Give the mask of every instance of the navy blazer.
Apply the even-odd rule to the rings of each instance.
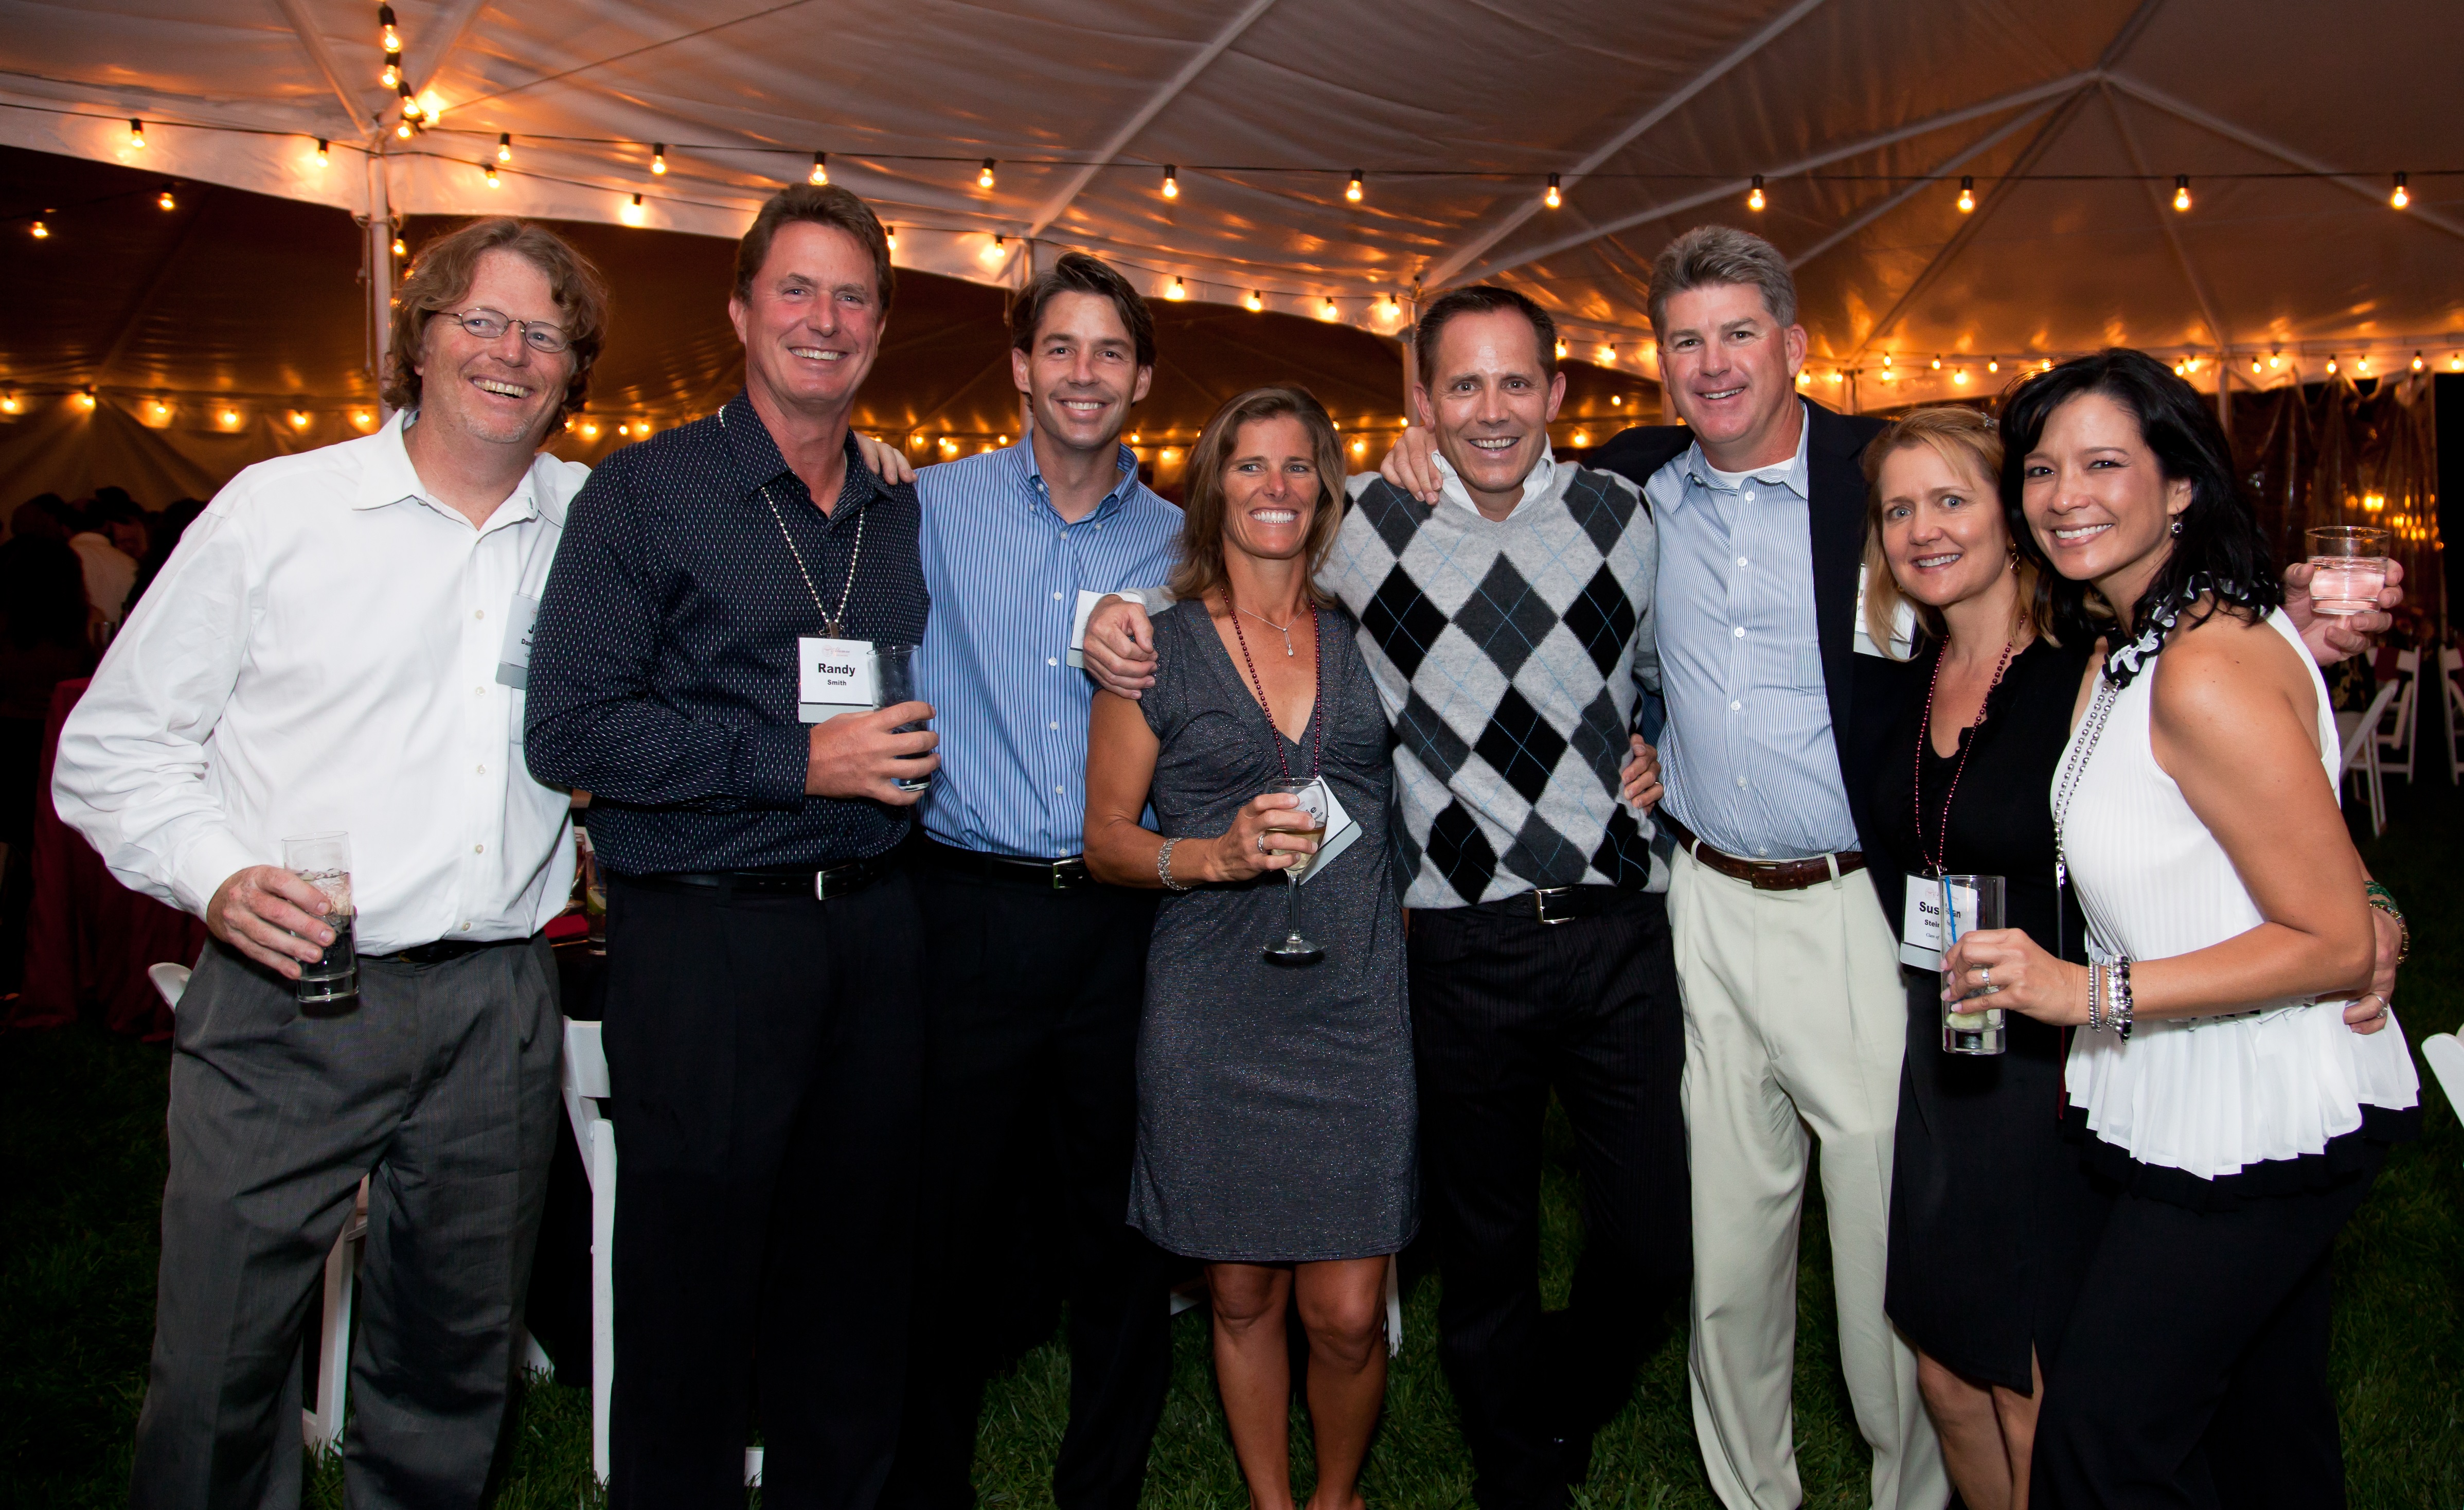
[[[1867,810],[1878,761],[1908,699],[1923,694],[1908,663],[1854,653],[1858,591],[1866,536],[1867,488],[1859,461],[1866,445],[1887,423],[1880,418],[1843,414],[1808,400],[1808,466],[1814,585],[1820,655],[1843,786],[1864,854],[1881,855],[1880,829]],[[1621,432],[1586,457],[1586,464],[1619,474],[1642,486],[1667,463],[1683,455],[1697,438],[1689,428],[1681,425],[1638,427]],[[1876,885],[1896,932],[1903,899],[1895,886]]]

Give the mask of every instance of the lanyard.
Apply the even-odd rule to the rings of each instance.
[[[2008,639],[1977,712],[1960,744],[1960,754],[1944,799],[1935,843],[1929,850],[1925,841],[1922,790],[1923,760],[1930,744],[1930,729],[1941,668],[1950,650],[1947,642],[1937,656],[1916,746],[1912,788],[1915,825],[1920,855],[1937,877],[1947,871],[1948,821],[1955,790],[1976,741],[1975,734],[1985,722],[1991,696],[2005,675],[2014,653],[2013,644]]]
[[[865,524],[869,510],[859,507],[858,522],[837,612],[834,616],[822,600],[802,554],[786,526],[782,516],[765,482],[759,490],[822,620],[828,638],[841,638],[853,582],[860,560]],[[727,422],[723,405],[717,414],[723,428]]]

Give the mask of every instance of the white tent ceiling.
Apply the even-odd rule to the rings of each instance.
[[[434,129],[397,139],[372,2],[341,0],[0,0],[0,142],[391,216],[502,211],[734,236],[777,185],[803,177],[814,153],[897,229],[900,263],[988,282],[1014,281],[1026,258],[1078,246],[1116,259],[1158,294],[1323,314],[1383,332],[1406,322],[1412,291],[1493,278],[1558,310],[1573,339],[1633,372],[1651,372],[1643,278],[1668,237],[1705,218],[1751,225],[1796,262],[1817,386],[1857,367],[1864,407],[1952,392],[1967,369],[2123,343],[2211,358],[2283,352],[2255,382],[2318,376],[2329,352],[2387,364],[2464,352],[2464,132],[2453,69],[2464,53],[2464,5],[2432,0],[1740,0],[1721,6],[1462,0],[1441,7],[1339,0],[396,0],[409,82],[444,106]],[[514,143],[496,188],[482,175],[502,132]],[[2409,170],[2410,208],[2387,205],[2393,171]],[[2169,209],[2174,174],[2191,176],[2193,209]],[[1961,174],[1978,186],[1973,214],[1953,204]],[[1755,173],[1771,201],[1758,214],[1743,202]],[[1563,184],[1563,208],[1540,203],[1549,174]],[[1344,193],[1353,167],[1368,170],[1360,202]],[[1163,165],[1177,166],[1178,197],[1160,193]]]

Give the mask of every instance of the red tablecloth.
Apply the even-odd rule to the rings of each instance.
[[[87,679],[61,681],[53,694],[42,745],[31,862],[33,876],[22,993],[7,1019],[11,1028],[55,1027],[72,1023],[83,1008],[99,1008],[112,1031],[156,1040],[169,1037],[172,1018],[146,975],[147,966],[165,960],[193,966],[209,935],[201,921],[121,886],[84,838],[58,818],[49,792],[61,726],[89,683]]]

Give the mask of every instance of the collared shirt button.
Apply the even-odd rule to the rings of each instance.
[[[1053,788],[1056,794],[1065,794],[1065,788],[1061,786],[1057,786]]]
[[[1741,567],[1747,566],[1749,563],[1747,557],[1741,556],[1737,558],[1737,565]]]
[[[474,610],[473,615],[474,619],[484,619],[484,610]]]
[[[1742,711],[1742,700],[1732,700],[1730,705],[1731,711]]]
[[[1064,596],[1063,592],[1055,590],[1052,594],[1053,599],[1057,601],[1062,599]]]
[[[485,697],[487,689],[484,685],[474,687],[474,696],[481,697]]]
[[[485,848],[484,843],[474,843],[473,848],[473,854],[483,854]]]
[[[484,764],[481,764],[476,766],[476,773],[484,776],[488,770]]]
[[[1746,629],[1742,626],[1738,626],[1733,629],[1733,633],[1734,637],[1743,637],[1746,633]]]
[[[1047,657],[1047,666],[1058,666],[1058,661],[1057,657]]]
[[[1052,730],[1057,731],[1062,725],[1056,721],[1050,722],[1047,726]]]
[[[1749,489],[1743,492],[1742,497],[1744,501],[1751,502],[1755,500],[1756,495],[1754,491]]]
[[[1743,788],[1749,787],[1749,778],[1743,775],[1740,775],[1735,778],[1737,787]]]
[[[1765,846],[1756,846],[1756,853],[1757,856],[1768,856],[1768,848]]]

